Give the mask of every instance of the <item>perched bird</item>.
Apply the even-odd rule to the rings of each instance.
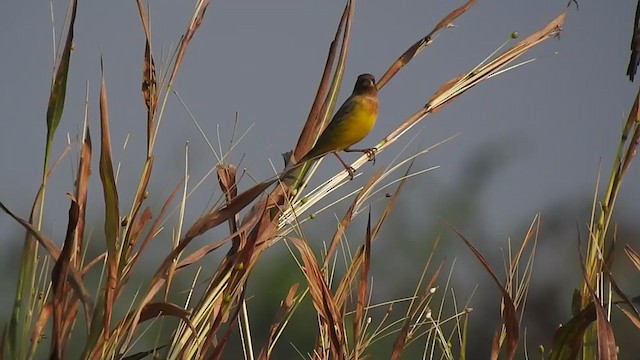
[[[334,154],[353,178],[355,170],[344,162],[338,154],[339,151],[352,152],[362,152],[367,154],[371,161],[375,159],[375,148],[359,149],[352,149],[351,146],[362,140],[373,128],[376,121],[378,110],[378,103],[377,90],[374,76],[370,74],[362,74],[357,77],[354,89],[351,95],[342,105],[319,137],[313,148],[296,163],[301,164],[307,161],[319,158],[329,153]]]
[[[640,0],[639,0],[636,9],[634,25],[631,44],[630,48],[632,52],[630,58],[627,73],[631,81],[633,81],[640,61]]]

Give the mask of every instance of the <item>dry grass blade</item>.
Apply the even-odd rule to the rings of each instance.
[[[632,322],[635,327],[640,330],[640,318],[634,313],[622,307],[618,304],[616,304],[618,308],[622,313],[626,315],[628,319]]]
[[[344,306],[351,287],[351,284],[357,273],[363,261],[364,249],[361,245],[353,259],[347,271],[340,283],[336,291],[336,303],[340,306]],[[388,202],[379,220],[371,233],[371,242],[375,239],[386,217],[393,207],[407,179],[406,174],[409,173],[413,163],[412,161],[405,175],[398,185],[394,193]],[[366,195],[370,193],[373,187],[384,173],[384,171],[379,171],[372,176],[359,194]],[[358,196],[347,213],[351,218],[353,215],[353,211],[359,207],[366,197],[365,195],[358,201]],[[328,257],[325,260],[326,267]],[[334,240],[336,239],[336,235],[334,235]],[[342,232],[345,231],[343,227]]]
[[[467,11],[472,6],[475,4],[476,0],[469,0],[468,2],[453,11],[444,18],[424,37],[416,42],[408,49],[393,63],[379,80],[376,85],[379,91],[390,80],[406,65],[431,43],[432,43],[434,35],[440,30],[448,26],[458,17]]]
[[[484,257],[456,227],[451,224],[448,224],[463,241],[483,266],[500,290],[502,294],[502,319],[506,334],[507,350],[507,359],[513,359],[518,345],[519,337],[519,321],[514,303],[509,293],[497,277],[489,264]],[[494,346],[492,350],[492,359],[497,359],[498,355]]]
[[[549,355],[549,360],[561,360],[576,359],[582,345],[583,336],[585,331],[592,322],[596,320],[596,314],[594,304],[591,302],[587,307],[574,316],[567,322],[556,330],[554,337],[552,346]]]
[[[367,225],[364,247],[363,265],[361,270],[356,303],[355,316],[353,321],[354,327],[354,356],[357,360],[364,347],[363,346],[361,336],[363,327],[366,322],[364,309],[366,304],[366,297],[368,286],[368,279],[370,268],[372,232],[371,225],[371,213],[369,210]]]
[[[599,355],[598,359],[603,360],[617,360],[617,347],[616,345],[612,327],[608,319],[605,311],[594,294],[593,294],[596,313],[597,332],[598,342],[598,347]]]
[[[108,102],[107,97],[103,63],[101,58],[101,69],[102,75],[99,102],[100,111],[101,147],[99,168],[100,176],[102,182],[105,208],[105,221],[104,226],[107,254],[107,280],[105,285],[104,302],[104,332],[106,337],[109,338],[112,311],[115,300],[119,270],[119,264],[118,243],[120,223],[119,219],[118,196],[113,168],[112,155],[108,114]]]
[[[349,14],[349,9],[350,5],[348,2],[343,12],[333,40],[330,45],[323,73],[312,105],[309,114],[295,148],[294,155],[296,159],[300,159],[309,151],[321,130],[322,120],[319,115],[323,106],[323,100],[326,96],[332,69],[335,58],[339,37]]]
[[[273,184],[278,180],[276,179],[260,183],[241,193],[223,207],[211,213],[201,217],[195,222],[187,232],[184,239],[189,241],[196,237],[213,228],[230,219],[252,202]]]
[[[30,348],[30,352],[28,356],[29,359],[33,358],[35,350],[35,346],[41,339],[45,337],[44,331],[47,325],[48,321],[51,316],[53,312],[53,306],[51,303],[47,303],[42,309],[39,313],[32,332],[31,339],[32,347]],[[0,355],[3,354],[0,350]]]
[[[76,320],[74,315],[68,311],[67,304],[69,300],[69,293],[67,287],[67,281],[71,259],[77,251],[75,247],[75,235],[79,214],[79,206],[75,200],[71,198],[71,203],[68,215],[68,222],[64,245],[61,253],[52,270],[51,279],[53,291],[52,303],[53,307],[53,325],[52,332],[55,336],[52,340],[52,357],[56,359],[63,359],[66,347],[66,343],[67,335],[63,329],[67,326],[67,322]]]
[[[61,251],[53,241],[43,233],[39,231],[30,223],[20,218],[12,212],[0,201],[0,207],[4,211],[21,225],[46,249],[55,262],[59,258]],[[82,275],[75,267],[70,266],[69,269],[71,277],[70,281],[75,291],[91,312],[93,310],[93,302],[89,296],[87,291],[83,284]]]
[[[141,360],[145,358],[150,355],[154,355],[153,354],[157,355],[158,351],[168,346],[169,345],[163,345],[149,350],[136,353],[129,356],[123,357],[122,360]]]
[[[174,188],[164,203],[162,208],[159,214],[149,230],[146,236],[137,252],[128,261],[125,268],[124,268],[121,282],[124,283],[129,279],[132,270],[135,266],[139,260],[140,256],[144,251],[150,242],[156,235],[160,227],[161,222],[168,209],[168,208],[174,197],[177,191],[183,182],[179,182]],[[143,215],[144,218],[144,212]]]
[[[323,267],[327,266],[329,261],[332,257],[345,231],[353,219],[356,211],[362,204],[362,203],[367,196],[373,189],[373,187],[384,173],[384,169],[380,168],[371,176],[363,187],[358,193],[347,211],[338,225],[325,256]]]
[[[415,292],[414,297],[407,311],[407,314],[404,319],[403,324],[394,343],[392,354],[390,358],[392,360],[398,360],[408,345],[410,327],[422,310],[421,304],[425,304],[427,299],[431,294],[430,289],[432,289],[435,285],[436,280],[438,279],[443,266],[445,262],[441,262],[434,273],[420,298],[418,300],[417,295],[421,284],[419,284]],[[424,268],[423,275],[429,266],[430,261],[429,260]],[[417,303],[417,306],[412,306]]]
[[[148,15],[143,6],[141,0],[137,0],[137,5],[145,36],[144,67],[143,65],[142,84],[141,88],[146,108],[147,106],[147,157],[151,156],[152,149],[150,148],[153,128],[153,124],[158,102],[157,81],[155,64],[151,48],[151,33]]]
[[[140,309],[150,302],[166,282],[167,278],[167,271],[175,259],[184,249],[193,238],[184,237],[164,260],[152,278],[146,294],[139,304]],[[247,232],[255,226],[260,221],[262,214],[256,212],[253,217],[246,219],[242,226],[237,231],[221,241],[222,243],[229,241],[234,237],[243,232]],[[131,315],[131,323],[124,344],[127,345],[131,340],[133,336],[133,332],[136,328],[139,322],[140,316],[140,311],[136,310]],[[223,262],[219,267],[226,270],[219,271],[214,278],[213,282],[219,285],[218,289],[222,289],[226,283],[218,282],[217,277],[220,276],[228,280],[229,271],[227,262]],[[175,270],[180,270],[186,266],[183,261]],[[193,259],[190,255],[187,259]]]
[[[314,306],[324,327],[324,332],[328,334],[330,342],[332,359],[345,359],[347,351],[344,333],[342,315],[334,299],[322,273],[316,259],[311,250],[303,240],[295,238],[291,238],[292,243],[297,247],[302,259],[304,266],[303,271],[308,283],[309,291],[311,295]]]
[[[301,297],[296,295],[299,285],[298,283],[294,283],[290,288],[286,297],[281,303],[274,320],[270,327],[268,340],[260,353],[259,360],[265,360],[270,359],[273,349],[283,330],[287,323],[287,321],[295,307],[296,304]]]
[[[231,237],[218,241],[212,244],[206,245],[194,251],[190,254],[181,260],[176,267],[176,269],[181,269],[201,260],[205,256],[211,252],[216,250],[231,240]],[[231,234],[238,235],[240,234],[237,231]]]
[[[38,240],[38,241],[45,249],[55,262],[58,258],[60,256],[61,250],[50,238],[40,231],[33,225],[29,222],[19,217],[9,209],[0,201],[0,208],[21,225],[29,233]]]
[[[622,291],[610,270],[607,267],[606,273],[610,283],[616,294],[621,298],[623,303],[624,303],[632,309],[632,313],[636,319],[640,320],[640,314],[634,305],[632,299]],[[618,304],[615,305],[622,309]]]
[[[205,13],[209,4],[209,0],[199,0],[196,5],[195,9],[186,32],[185,33],[182,38],[174,65],[170,78],[170,83],[174,79],[186,52],[187,45],[191,40],[204,19]]]
[[[154,303],[149,303],[144,306],[140,313],[140,322],[142,322],[162,316],[170,316],[175,317],[183,321],[188,326],[192,329],[194,328],[189,318],[191,312],[175,304],[170,303],[166,302],[152,302]]]
[[[626,254],[630,260],[634,265],[639,272],[640,270],[640,254],[639,254],[632,248],[628,245],[625,245],[625,249],[624,250]]]
[[[76,190],[75,197],[79,206],[78,223],[74,235],[74,246],[76,250],[73,258],[72,259],[77,267],[79,267],[82,254],[84,231],[86,222],[85,215],[89,180],[91,173],[91,163],[92,149],[91,138],[89,128],[86,128],[84,139],[81,149],[81,155],[78,167],[78,171],[76,183]]]
[[[216,171],[219,185],[224,195],[227,202],[229,202],[238,195],[236,178],[237,174],[237,166],[225,164],[216,165]],[[229,233],[236,233],[238,226],[238,216],[237,215],[228,219],[229,225]],[[233,252],[235,252],[240,244],[240,238],[234,238],[233,243]]]

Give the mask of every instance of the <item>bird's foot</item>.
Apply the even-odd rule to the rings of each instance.
[[[377,148],[375,147],[367,149],[364,153],[368,157],[368,161],[372,161],[374,165],[375,164],[376,158]]]

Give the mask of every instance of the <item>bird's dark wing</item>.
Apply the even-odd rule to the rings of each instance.
[[[640,28],[639,24],[640,20],[640,0],[638,2],[636,9],[634,25],[631,43],[631,54],[627,72],[627,74],[632,82],[633,81],[640,61]]]
[[[323,132],[327,132],[328,129],[334,128],[348,117],[344,115],[351,113],[353,109],[357,104],[358,97],[352,96],[345,101],[335,114]]]

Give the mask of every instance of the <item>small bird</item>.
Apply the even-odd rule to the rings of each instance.
[[[347,170],[352,179],[355,171],[338,156],[338,151],[366,153],[371,160],[375,160],[376,148],[358,149],[352,149],[351,146],[362,140],[373,128],[377,118],[378,108],[378,102],[377,89],[374,76],[370,74],[362,74],[357,77],[354,89],[351,95],[342,105],[319,137],[314,147],[296,163],[300,164],[321,157],[329,153],[333,153]]]

